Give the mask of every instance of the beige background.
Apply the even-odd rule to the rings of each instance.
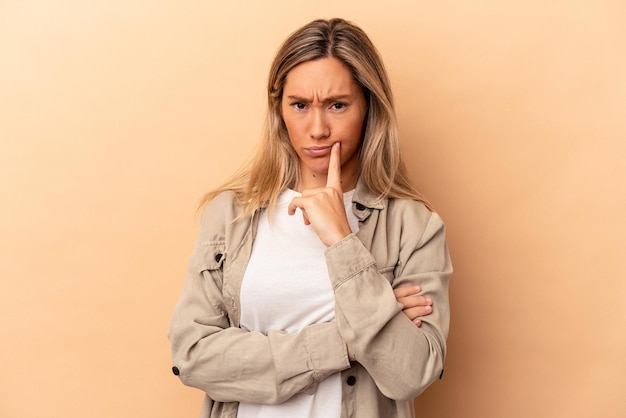
[[[445,377],[415,401],[423,417],[626,417],[626,279],[626,163],[626,4],[622,1],[409,1],[227,2],[154,0],[48,1],[0,0],[0,366],[0,417],[196,417],[202,394],[181,385],[171,373],[166,333],[170,314],[180,290],[197,223],[194,211],[202,193],[221,182],[251,154],[260,130],[264,108],[264,85],[269,63],[280,42],[291,31],[315,17],[343,16],[360,24],[378,45],[392,77],[406,155],[414,178],[446,221],[455,268],[451,291],[453,319]]]

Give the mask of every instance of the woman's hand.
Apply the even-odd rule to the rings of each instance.
[[[418,286],[403,286],[393,290],[396,297],[397,301],[403,305],[403,313],[413,322],[420,328],[422,322],[420,318],[429,314],[432,313],[432,301],[430,298],[419,295],[422,289]]]
[[[302,211],[305,224],[312,226],[320,239],[326,246],[330,246],[344,238],[352,232],[348,222],[344,205],[341,181],[340,143],[336,142],[332,147],[330,156],[326,187],[306,190],[302,190],[302,196],[294,198],[288,206],[288,213],[293,216],[298,208]]]

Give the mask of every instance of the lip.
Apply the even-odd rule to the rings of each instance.
[[[304,148],[305,153],[309,154],[311,156],[316,157],[320,157],[325,156],[329,154],[332,147],[333,146],[315,146],[311,147],[308,147]]]

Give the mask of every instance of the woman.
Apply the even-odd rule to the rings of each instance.
[[[170,333],[175,372],[185,384],[202,389],[206,394],[202,417],[414,417],[412,399],[441,375],[449,323],[448,282],[451,271],[443,223],[411,185],[402,162],[389,82],[379,56],[364,31],[346,21],[334,19],[313,21],[290,35],[273,61],[268,84],[268,117],[262,146],[254,161],[226,184],[207,196],[196,247],[190,261],[187,279],[172,318]]]

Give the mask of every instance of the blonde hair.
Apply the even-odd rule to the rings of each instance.
[[[349,68],[357,84],[362,88],[368,104],[364,136],[361,148],[359,166],[359,179],[367,188],[381,199],[385,197],[415,199],[427,203],[423,196],[411,185],[401,154],[397,125],[390,85],[383,63],[376,49],[364,31],[355,25],[342,19],[335,18],[330,20],[315,20],[292,33],[281,46],[272,64],[267,85],[268,107],[263,136],[258,150],[253,160],[243,167],[227,182],[204,196],[202,204],[206,203],[218,194],[227,190],[234,191],[244,207],[244,213],[248,214],[262,207],[273,207],[280,193],[286,189],[295,187],[299,179],[298,157],[291,144],[281,113],[281,101],[287,74],[296,66],[305,62],[331,57],[338,59]]]

